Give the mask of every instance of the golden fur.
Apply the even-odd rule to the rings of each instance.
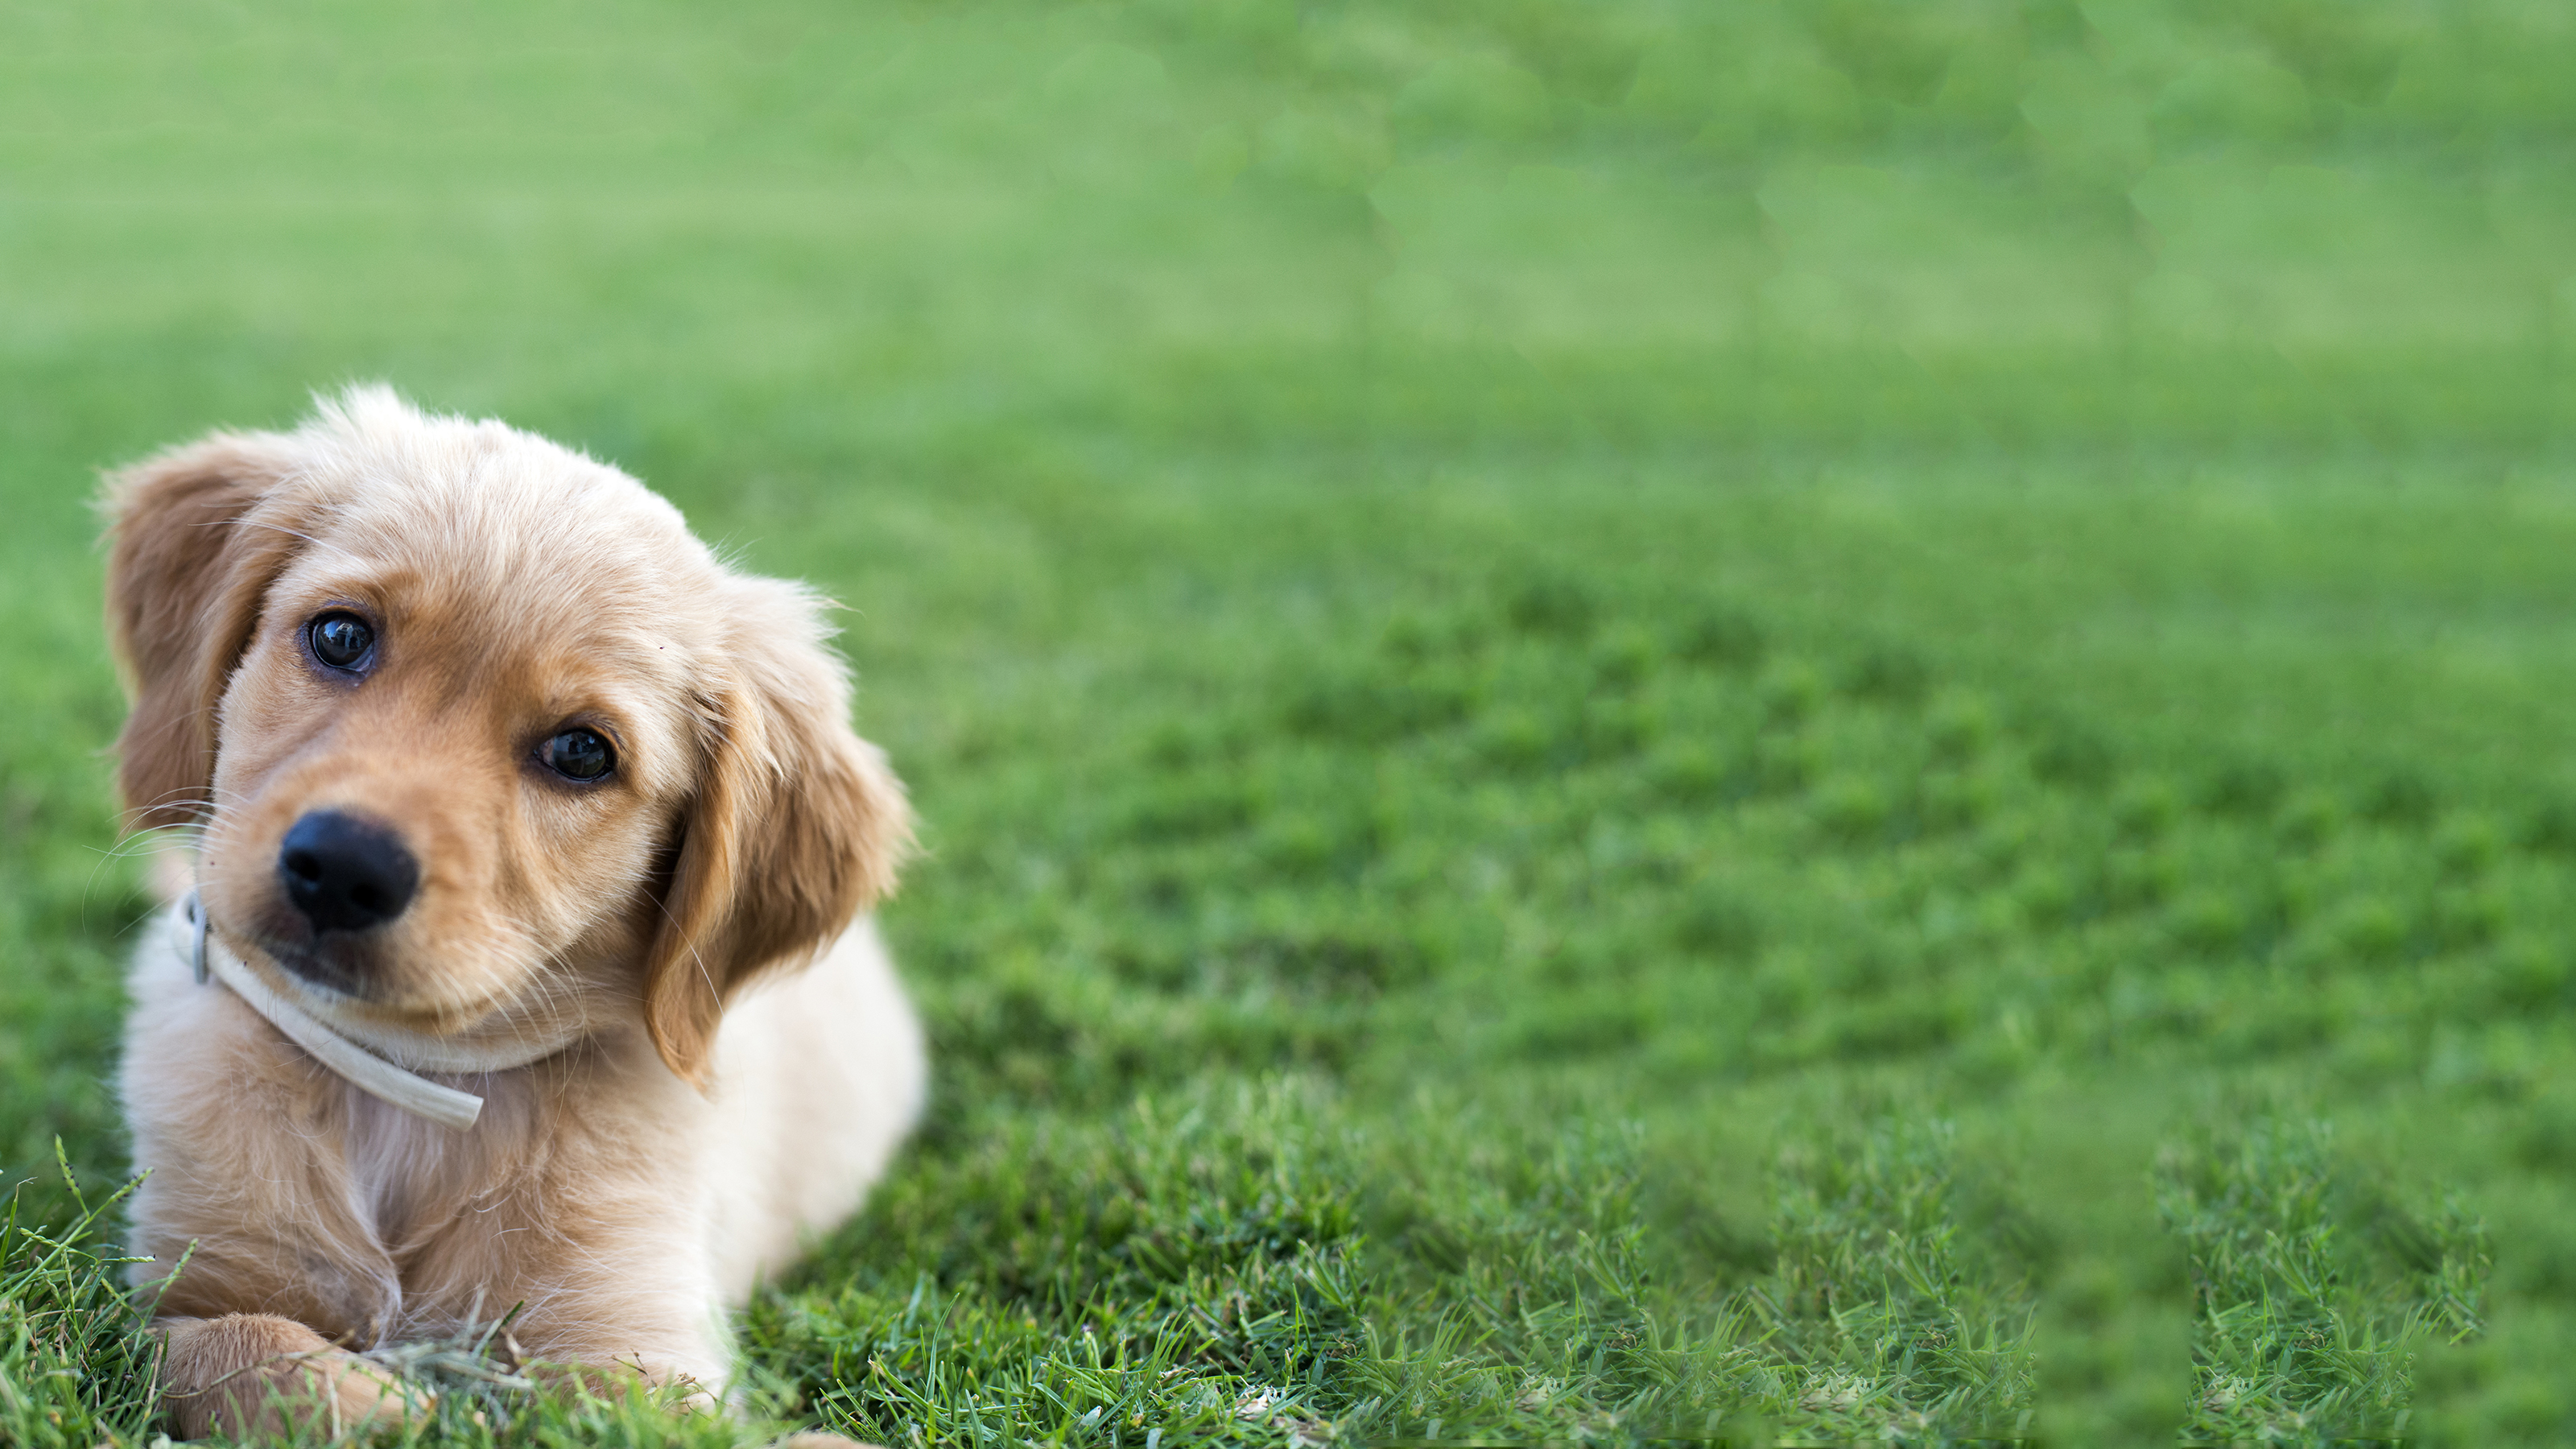
[[[856,1206],[917,1112],[924,1082],[920,1035],[865,910],[890,889],[910,831],[904,796],[880,755],[847,726],[847,685],[807,591],[723,566],[666,503],[618,471],[497,423],[423,416],[382,389],[358,389],[293,433],[218,433],[110,479],[109,629],[135,702],[119,743],[122,793],[142,824],[189,827],[211,929],[269,983],[321,1017],[387,1038],[563,1048],[516,1070],[434,1076],[488,1099],[480,1124],[459,1134],[383,1105],[319,1065],[221,985],[196,985],[166,918],[137,951],[122,1087],[144,1183],[134,1208],[139,1283],[188,1263],[163,1300],[168,1401],[186,1433],[280,1426],[295,1412],[272,1388],[354,1423],[400,1411],[401,1400],[349,1350],[452,1331],[525,1303],[512,1331],[531,1356],[722,1388],[729,1368],[722,1307]],[[418,893],[398,918],[363,932],[313,932],[277,883],[281,835],[315,809],[348,810],[396,829],[420,864]],[[360,682],[333,676],[304,651],[305,623],[327,608],[356,608],[376,623],[377,664]],[[604,732],[618,749],[610,777],[575,787],[535,762],[540,743],[571,722]],[[281,954],[322,959],[354,988],[333,991],[280,968]]]

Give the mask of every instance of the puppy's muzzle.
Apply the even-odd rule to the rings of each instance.
[[[361,932],[399,917],[415,895],[419,878],[418,862],[392,829],[337,809],[305,813],[283,836],[277,872],[285,897],[310,923],[317,936],[330,931]]]

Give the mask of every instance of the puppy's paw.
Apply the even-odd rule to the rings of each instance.
[[[236,1314],[210,1319],[169,1319],[160,1324],[167,1345],[162,1371],[162,1401],[180,1437],[191,1439],[219,1433],[235,1438],[301,1435],[316,1431],[333,1437],[396,1427],[434,1402],[433,1396],[325,1340],[305,1325],[273,1315]]]

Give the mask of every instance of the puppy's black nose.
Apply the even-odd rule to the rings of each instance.
[[[287,898],[307,917],[316,931],[363,930],[394,919],[404,911],[418,886],[418,865],[399,837],[388,828],[334,809],[304,814],[284,836],[279,857],[279,877]]]

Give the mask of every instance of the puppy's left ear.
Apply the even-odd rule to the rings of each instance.
[[[902,789],[878,750],[849,727],[847,671],[827,648],[815,598],[793,585],[768,579],[735,578],[723,605],[729,628],[728,677],[702,703],[707,754],[697,795],[682,816],[680,847],[647,965],[645,1005],[648,1031],[670,1069],[702,1090],[710,1085],[715,1032],[726,1004],[749,982],[772,970],[802,965],[894,886],[896,871],[911,842],[911,814]]]
[[[111,646],[134,703],[117,742],[120,786],[134,824],[145,827],[183,825],[204,817],[212,808],[219,702],[252,637],[267,588],[305,544],[313,502],[287,484],[304,463],[297,440],[276,433],[216,433],[109,476],[102,505],[110,523],[106,618]]]

